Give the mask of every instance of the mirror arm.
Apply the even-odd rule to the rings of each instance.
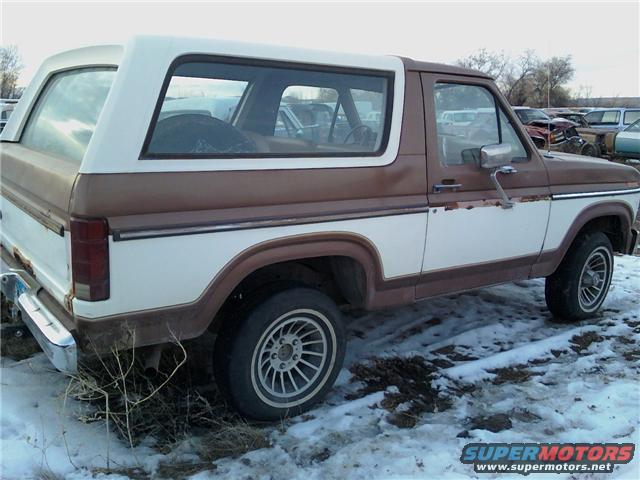
[[[493,170],[490,176],[493,183],[498,193],[501,198],[500,202],[502,209],[508,209],[513,207],[515,203],[511,200],[502,187],[499,182],[497,178],[498,173],[506,174],[510,174],[517,173],[517,171],[514,167],[510,166],[503,166],[497,168]]]

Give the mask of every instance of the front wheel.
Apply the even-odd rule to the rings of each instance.
[[[546,279],[545,292],[545,297],[548,308],[556,318],[569,321],[581,320],[592,316],[601,306],[607,294],[611,281],[613,269],[613,249],[609,239],[603,232],[592,232],[584,235],[576,240],[556,271]]]
[[[266,296],[254,303],[252,307],[240,314],[237,323],[227,325],[222,329],[216,343],[214,364],[216,379],[222,391],[234,407],[245,416],[259,420],[275,420],[302,413],[326,395],[341,368],[345,351],[345,337],[341,314],[334,302],[321,292],[307,288],[292,288]]]

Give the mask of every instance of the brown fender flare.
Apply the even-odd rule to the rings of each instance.
[[[243,251],[226,264],[205,289],[198,299],[188,304],[95,319],[76,317],[77,334],[83,346],[90,344],[99,351],[110,348],[110,344],[127,336],[127,332],[135,331],[135,335],[125,342],[137,346],[151,345],[181,339],[195,338],[205,332],[211,325],[223,304],[243,279],[260,268],[282,262],[317,257],[342,256],[351,258],[363,267],[366,281],[365,308],[377,308],[388,305],[406,303],[413,300],[416,277],[410,276],[385,280],[380,256],[374,245],[366,238],[358,234],[338,232],[325,232],[284,237],[259,243]]]
[[[605,200],[601,202],[587,206],[577,215],[564,237],[559,247],[552,251],[542,252],[537,262],[533,265],[531,273],[531,278],[548,276],[556,270],[565,256],[580,231],[590,222],[598,218],[609,217],[613,216],[619,218],[623,241],[624,251],[628,251],[630,247],[631,237],[631,226],[633,223],[633,213],[629,205],[622,201]]]
[[[318,257],[342,256],[351,258],[361,266],[365,274],[366,284],[365,298],[369,299],[373,292],[381,286],[384,281],[381,258],[375,246],[366,238],[357,234],[336,232],[288,236],[259,243],[243,251],[231,260],[216,276],[203,295],[209,294],[214,308],[210,313],[212,319],[226,299],[243,280],[253,273],[262,268],[279,263]]]

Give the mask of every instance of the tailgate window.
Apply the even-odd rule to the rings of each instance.
[[[83,157],[96,125],[97,121],[114,78],[116,68],[83,68],[55,74],[50,78],[31,113],[21,139],[21,145],[81,163]]]

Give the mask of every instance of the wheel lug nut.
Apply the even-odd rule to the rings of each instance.
[[[279,340],[279,344],[284,344],[284,340],[285,342],[284,338],[280,338]]]
[[[282,364],[281,362],[280,367],[281,370],[285,368],[285,364],[283,362]]]
[[[276,359],[277,358],[277,354],[276,353],[272,353],[271,356],[272,359]]]
[[[292,345],[296,345],[300,342],[296,339],[294,339],[292,343],[294,344]]]
[[[298,355],[293,355],[293,360],[298,360]]]

